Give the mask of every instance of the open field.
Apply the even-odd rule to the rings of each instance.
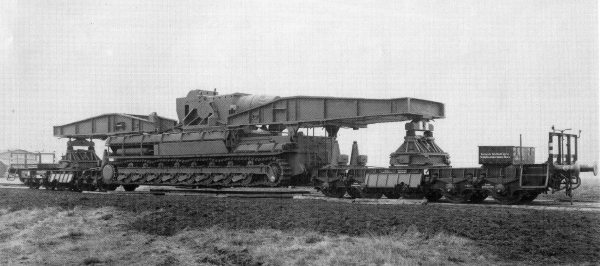
[[[595,264],[600,261],[600,215],[596,212],[573,212],[508,208],[497,208],[486,206],[432,204],[426,205],[358,205],[309,200],[221,198],[189,196],[171,196],[96,194],[20,189],[1,189],[0,194],[0,235],[4,244],[0,245],[0,264],[35,264],[62,265],[95,264],[114,265],[136,263],[140,265],[178,265],[182,264],[227,265],[386,265],[509,264]]]
[[[225,230],[217,226],[201,229],[187,229],[170,236],[160,236],[131,229],[128,225],[137,220],[131,212],[118,211],[113,207],[65,210],[55,207],[41,209],[13,211],[3,210],[0,222],[3,226],[0,230],[3,241],[0,245],[0,262],[6,265],[79,265],[83,264],[128,265],[313,265],[365,265],[370,264],[415,265],[421,262],[431,265],[444,265],[450,262],[465,262],[473,265],[487,262],[489,258],[468,239],[447,235],[442,233],[427,239],[412,226],[403,233],[381,236],[354,237],[339,235],[325,235],[303,230],[281,230],[267,229],[245,230]]]

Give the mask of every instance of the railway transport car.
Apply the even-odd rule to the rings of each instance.
[[[130,116],[131,120],[104,119],[96,124],[97,117],[53,128],[55,137],[72,139],[70,147],[76,144],[85,146],[94,139],[106,140],[106,149],[101,159],[89,157],[97,166],[83,165],[77,169],[87,185],[77,185],[86,189],[114,189],[120,185],[130,192],[140,185],[164,185],[199,187],[242,187],[315,186],[327,197],[380,198],[426,198],[432,202],[444,197],[453,202],[480,202],[490,196],[502,203],[518,203],[531,201],[541,193],[563,190],[569,195],[580,183],[579,173],[589,171],[596,173],[597,166],[578,163],[577,135],[554,130],[549,135],[550,155],[546,163],[535,163],[535,149],[531,147],[513,146],[481,146],[479,154],[481,166],[470,168],[452,168],[449,155],[435,143],[432,120],[446,117],[444,103],[412,98],[376,99],[302,96],[282,97],[239,93],[220,95],[216,91],[194,90],[175,102],[179,122],[151,117]],[[368,167],[366,155],[360,155],[355,142],[349,156],[340,153],[337,137],[339,130],[345,128],[358,129],[383,122],[406,122],[404,142],[390,154],[389,167]],[[39,182],[57,187],[67,181],[71,184],[80,177],[62,175],[67,173],[54,170],[43,175]],[[308,133],[316,128],[325,129],[326,137]],[[148,126],[139,120],[155,121]]]
[[[58,127],[54,127],[55,136],[69,138],[65,155],[56,163],[30,162],[26,164],[14,164],[10,166],[9,172],[19,176],[20,180],[31,188],[38,188],[42,186],[48,189],[83,191],[83,190],[92,191],[99,189],[112,190],[116,189],[119,185],[98,182],[101,178],[101,159],[96,153],[93,139],[106,139],[108,135],[156,132],[166,131],[176,125],[176,120],[160,117],[154,113],[149,116],[113,113],[101,115]]]

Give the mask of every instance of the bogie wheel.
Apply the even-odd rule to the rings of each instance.
[[[28,184],[28,187],[31,189],[39,189],[40,185],[40,183],[34,181],[30,181],[32,182]]]
[[[347,190],[348,195],[353,199],[357,198],[361,198],[361,194],[359,190],[356,188],[352,187]]]
[[[124,190],[130,192],[135,191],[135,189],[139,186],[137,185],[123,185]]]
[[[383,193],[377,192],[371,192],[371,193],[363,191],[360,191],[362,199],[363,198],[374,199],[378,199],[382,197],[383,195]]]
[[[384,192],[383,195],[385,195],[386,198],[391,199],[399,199],[401,195],[399,193],[391,192]]]
[[[428,201],[429,202],[435,202],[442,198],[444,196],[438,191],[432,191],[434,192],[430,192],[426,194],[425,193],[425,197]]]
[[[470,201],[472,203],[480,203],[484,201],[489,195],[487,192],[482,192],[480,193],[476,193],[471,196]]]
[[[455,203],[464,203],[468,201],[471,197],[471,194],[461,194],[453,195],[447,194],[449,195],[444,195],[450,202]]]
[[[337,187],[331,187],[324,189],[321,190],[323,194],[327,197],[334,198],[343,198],[346,193],[346,188],[341,186]]]
[[[523,197],[523,193],[522,193],[519,191],[515,191],[512,195],[502,196],[498,195],[493,197],[498,203],[503,204],[507,204],[507,205],[519,203]]]
[[[424,198],[424,194],[422,193],[400,193],[401,197],[405,199],[422,199]]]
[[[84,191],[95,191],[97,190],[97,186],[94,184],[87,184],[89,185],[85,186]]]
[[[524,203],[530,203],[534,201],[540,193],[536,192],[530,192],[525,194],[524,194],[521,199],[521,202]]]
[[[53,182],[46,182],[44,185],[45,189],[48,190],[54,190],[55,186],[55,183]]]

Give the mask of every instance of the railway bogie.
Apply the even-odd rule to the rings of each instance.
[[[479,168],[454,168],[447,166],[431,166],[414,165],[392,166],[388,168],[370,168],[358,165],[341,167],[329,167],[318,171],[315,183],[327,197],[343,197],[342,191],[346,191],[351,198],[378,198],[384,195],[389,199],[403,198],[408,199],[426,199],[433,202],[443,197],[454,203],[481,203],[489,197],[502,204],[531,203],[539,194],[564,190],[568,196],[572,196],[571,192],[579,186],[581,181],[579,177],[580,172],[590,172],[597,173],[597,163],[592,166],[580,164],[576,161],[577,155],[577,142],[569,138],[579,138],[575,135],[562,132],[550,132],[550,157],[549,162],[534,164],[535,151],[532,147],[494,146],[480,146],[479,161],[485,163]],[[552,137],[559,138],[560,143],[569,143],[565,147],[559,146],[557,155],[552,152]],[[356,143],[353,147],[353,154],[358,154]],[[414,136],[413,132],[407,136]]]

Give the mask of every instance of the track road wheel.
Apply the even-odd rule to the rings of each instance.
[[[117,189],[120,186],[117,184],[104,184],[101,186],[101,190],[109,191],[113,191]]]
[[[507,204],[507,205],[519,203],[523,197],[523,193],[522,193],[519,191],[515,191],[512,195],[504,196],[500,196],[500,195],[492,197],[499,203],[502,204]]]
[[[334,198],[343,198],[346,193],[346,188],[341,186],[335,187],[335,186],[333,187],[326,188],[321,190],[323,194],[327,197]]]
[[[123,185],[124,190],[129,192],[134,191],[135,191],[135,189],[139,186],[137,185]]]
[[[247,185],[251,184],[254,177],[254,175],[252,174],[247,174],[245,178],[242,181],[241,179],[241,184],[243,185]]]

